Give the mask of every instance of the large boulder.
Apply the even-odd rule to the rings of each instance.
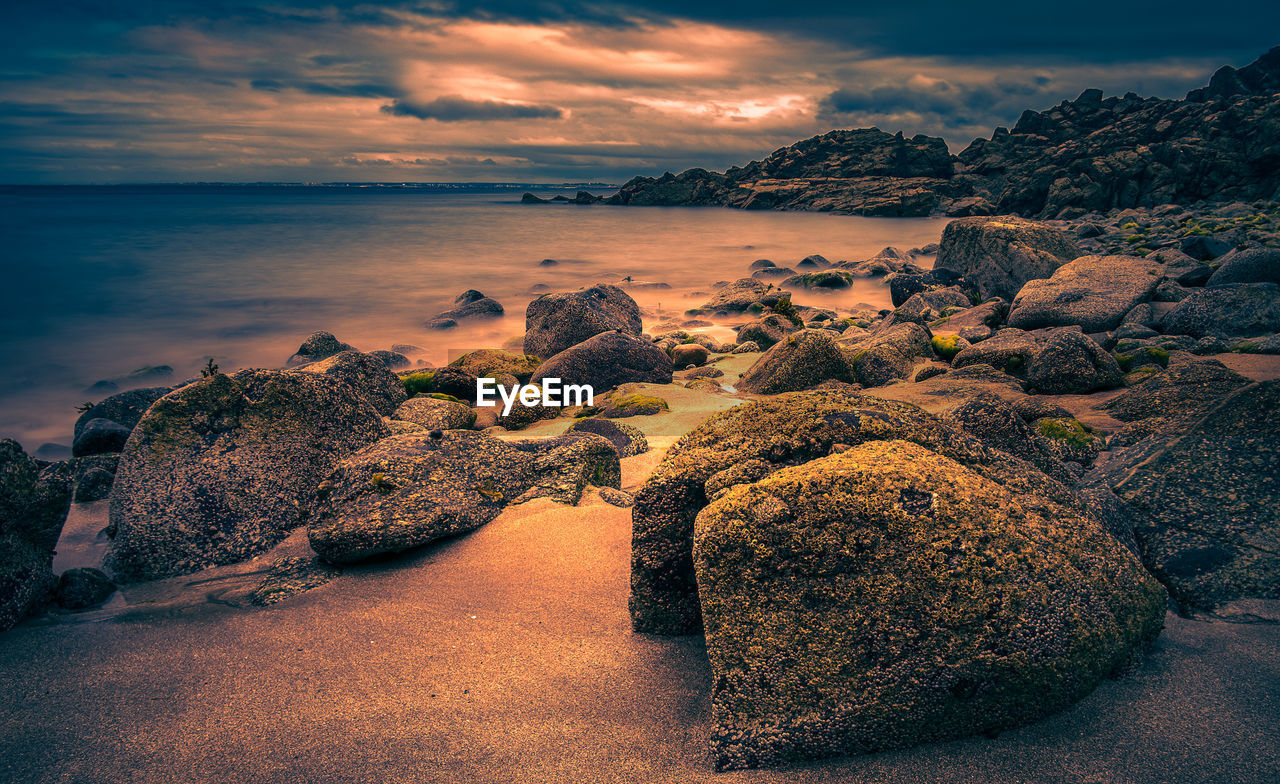
[[[440,539],[474,529],[494,519],[507,505],[542,496],[566,503],[577,503],[586,485],[619,487],[618,453],[606,439],[589,433],[509,443],[482,433],[450,430],[441,434],[403,434],[384,439],[343,460],[321,487],[307,531],[311,546],[322,558],[335,563],[351,563],[384,554],[402,552]]]
[[[736,386],[739,390],[759,394],[772,394],[806,389],[827,380],[854,381],[853,372],[846,357],[831,330],[805,329],[793,333],[767,351],[749,368],[742,374]]]
[[[1086,333],[1101,332],[1114,329],[1135,306],[1150,299],[1161,280],[1161,266],[1145,259],[1125,256],[1095,256],[1080,257],[1061,266],[1048,279],[1028,281],[1018,293],[1012,304],[1008,319],[1008,326],[1024,329],[1078,325]]]
[[[1163,325],[1166,334],[1189,335],[1197,338],[1209,335],[1221,337],[1250,336],[1280,331],[1280,283],[1227,284],[1198,290],[1178,303],[1164,318]]]
[[[313,363],[296,368],[293,372],[308,372],[334,377],[348,384],[358,394],[370,403],[382,415],[389,415],[408,397],[399,376],[390,370],[382,360],[372,355],[353,350],[347,350]]]
[[[1251,383],[1222,398],[1187,429],[1165,430],[1123,452],[1116,465],[1107,467],[1106,481],[1130,514],[1143,562],[1186,608],[1210,609],[1239,597],[1280,598],[1280,468],[1280,381]]]
[[[49,599],[57,581],[52,571],[52,558],[71,500],[71,485],[61,463],[45,467],[26,454],[17,441],[3,438],[0,442],[0,631],[7,630],[40,607]]]
[[[562,385],[591,385],[597,394],[623,383],[671,383],[673,368],[671,357],[657,345],[627,333],[611,331],[598,334],[580,343],[563,350],[548,359],[539,366],[530,379],[530,384],[538,384],[548,378],[560,378]]]
[[[1220,265],[1204,285],[1212,287],[1242,283],[1280,283],[1280,248],[1256,248],[1230,252],[1220,260]]]
[[[1079,332],[1059,329],[1046,341],[1042,349],[1027,365],[1027,381],[1042,394],[1086,394],[1097,390],[1117,387],[1123,384],[1123,374],[1115,358],[1092,339]]]
[[[949,223],[944,229],[934,267],[953,271],[973,283],[984,297],[997,296],[1010,301],[1029,280],[1049,277],[1061,265],[1081,255],[1079,248],[1064,233],[1042,224],[1010,216],[960,218]]]
[[[637,336],[641,333],[642,323],[638,304],[623,290],[614,285],[602,284],[572,292],[545,294],[530,303],[526,311],[526,332],[523,345],[524,353],[545,359],[603,332],[619,330]]]
[[[738,312],[746,310],[755,303],[760,303],[765,306],[772,307],[784,297],[790,297],[789,292],[753,278],[741,278],[721,287],[702,308],[706,310],[717,311]]]
[[[868,387],[880,386],[895,380],[909,378],[914,367],[919,363],[933,358],[931,336],[927,328],[915,323],[906,322],[875,330],[867,335],[849,339],[842,338],[839,343],[844,349],[854,372],[855,379]]]
[[[340,341],[331,333],[324,331],[318,331],[313,333],[302,343],[297,351],[287,361],[288,365],[301,365],[321,360],[338,353],[349,350],[355,350],[352,346]]]
[[[1118,421],[1129,422],[1153,418],[1165,418],[1179,420],[1197,417],[1225,396],[1249,383],[1247,378],[1231,370],[1216,360],[1204,358],[1188,359],[1179,357],[1170,361],[1168,368],[1153,375],[1109,400],[1100,407]]]
[[[138,424],[125,447],[110,498],[110,520],[114,535],[107,564],[123,580],[143,580],[187,573],[210,566],[237,562],[266,551],[304,521],[312,493],[338,462],[352,452],[389,434],[376,409],[347,383],[335,377],[317,373],[244,370],[230,375],[216,374],[182,388],[157,401]]]
[[[632,563],[630,607],[633,629],[642,632],[679,635],[698,631],[701,625],[698,592],[693,573],[692,548],[694,519],[715,494],[736,483],[755,480],[774,469],[804,463],[867,441],[901,439],[918,443],[1007,483],[1067,505],[1075,503],[1069,490],[1026,463],[987,446],[912,405],[833,390],[791,393],[745,404],[713,416],[677,441],[637,493],[633,516]]]
[[[696,517],[694,553],[712,675],[712,749],[717,770],[760,767],[996,732],[1035,721],[1078,700],[1131,660],[1160,631],[1164,616],[1165,594],[1129,551],[1118,546],[1096,521],[1027,487],[913,442],[888,440],[859,445],[730,489]]]

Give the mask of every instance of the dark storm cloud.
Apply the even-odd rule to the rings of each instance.
[[[471,100],[451,94],[423,103],[406,100],[399,100],[381,107],[381,111],[396,116],[405,116],[425,120],[431,119],[443,122],[457,122],[473,120],[506,120],[548,118],[559,119],[564,112],[555,106],[514,104],[485,100]]]

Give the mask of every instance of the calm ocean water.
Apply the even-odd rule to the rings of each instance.
[[[144,366],[172,365],[172,383],[194,376],[209,355],[224,369],[280,366],[308,334],[321,328],[366,351],[406,342],[424,348],[420,358],[436,364],[471,348],[500,346],[523,334],[523,312],[535,283],[563,290],[624,277],[670,284],[670,290],[638,289],[630,293],[659,320],[681,320],[683,311],[704,302],[713,282],[743,277],[753,259],[766,258],[786,267],[815,252],[834,260],[867,258],[889,244],[907,249],[938,241],[945,219],[875,219],[817,214],[698,209],[518,204],[520,191],[304,187],[153,186],[149,187],[7,187],[0,190],[0,276],[0,437],[16,437],[31,451],[46,443],[69,445],[77,404],[106,396],[86,389],[101,379],[119,379]],[[507,317],[448,332],[428,332],[422,324],[471,287],[503,302]],[[887,289],[870,282],[842,295],[798,294],[796,302],[839,307],[857,303],[888,304]],[[557,267],[538,266],[545,257],[559,260]],[[728,338],[727,321],[717,335]]]

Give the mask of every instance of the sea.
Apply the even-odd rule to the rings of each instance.
[[[644,309],[646,326],[683,322],[686,311],[707,301],[715,283],[747,276],[752,262],[762,258],[790,268],[812,253],[835,261],[868,259],[887,245],[907,249],[938,241],[945,218],[868,218],[812,213],[690,208],[520,203],[524,191],[548,198],[582,189],[606,195],[613,187],[524,184],[344,184],[317,185],[0,186],[0,437],[16,438],[29,451],[51,460],[68,455],[78,406],[130,387],[176,384],[192,377],[211,359],[225,372],[247,367],[280,367],[310,333],[322,329],[365,351],[411,344],[413,362],[436,366],[474,348],[517,346],[524,331],[524,306],[542,292],[631,279],[628,290]],[[471,288],[502,302],[506,316],[445,331],[427,330],[423,324]],[[859,304],[887,307],[889,292],[879,281],[869,280],[838,294],[795,292],[794,302],[840,309]],[[701,329],[727,341],[744,318],[738,316]]]

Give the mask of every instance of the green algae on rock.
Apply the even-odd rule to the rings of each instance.
[[[1090,692],[1105,677],[1124,667],[1162,627],[1165,603],[1164,590],[1096,523],[1073,509],[992,479],[918,444],[895,440],[865,443],[731,489],[696,517],[694,555],[713,679],[712,748],[717,769],[749,768],[900,747],[1017,727],[1061,709]]]

